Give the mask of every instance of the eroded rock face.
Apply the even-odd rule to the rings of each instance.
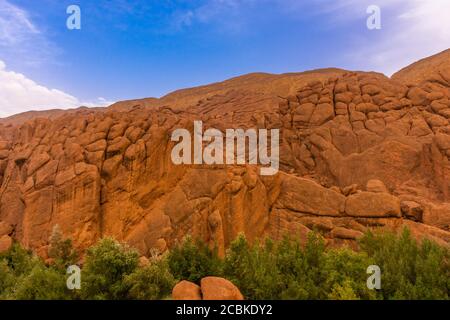
[[[178,91],[163,98],[123,102],[105,109],[82,109],[45,117],[15,117],[12,122],[0,120],[0,236],[16,240],[45,257],[52,227],[58,224],[65,235],[72,238],[77,248],[84,249],[104,236],[112,236],[139,249],[142,256],[149,256],[152,251],[163,252],[188,234],[201,238],[212,246],[217,245],[222,256],[232,240],[243,232],[250,241],[267,235],[276,238],[288,233],[304,240],[312,229],[318,230],[330,245],[352,245],[369,228],[400,230],[406,224],[418,238],[428,236],[447,245],[450,241],[450,78],[444,63],[437,80],[425,72],[414,73],[414,84],[405,81],[409,72],[392,80],[380,74],[324,70],[303,74],[273,76],[260,74],[245,76],[209,86]],[[260,176],[258,166],[248,165],[173,165],[170,155],[174,144],[169,137],[175,128],[192,130],[194,120],[202,120],[205,128],[216,128],[222,131],[229,128],[280,128],[280,172],[273,176]]]

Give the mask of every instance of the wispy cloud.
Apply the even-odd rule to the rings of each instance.
[[[405,3],[405,10],[398,11],[397,15],[391,20],[392,30],[392,34],[386,34],[384,39],[380,43],[375,46],[375,51],[370,57],[374,63],[385,69],[386,73],[390,74],[402,67],[420,59],[444,50],[450,48],[450,20],[448,16],[450,12],[450,1],[446,0],[435,0],[431,1],[423,0],[413,0],[408,2],[409,6]]]
[[[245,14],[246,10],[253,8],[258,2],[254,0],[206,0],[188,9],[180,10],[175,10],[171,17],[172,26],[179,30],[181,29],[190,27],[196,24],[211,25],[217,26],[221,31],[234,32],[244,31],[242,29],[246,22],[246,18],[248,18]],[[260,0],[260,3],[266,2],[268,0]]]
[[[51,89],[36,83],[22,74],[7,70],[4,62],[0,60],[0,117],[6,117],[15,114],[31,110],[43,110],[57,108],[67,109],[82,106],[92,107],[97,106],[105,106],[114,103],[103,98],[98,98],[93,101],[84,102],[71,95],[56,89]]]
[[[33,23],[27,11],[5,0],[0,0],[0,57],[9,61],[19,61],[23,65],[36,66],[51,61],[55,61],[54,57],[59,53],[59,48],[46,37],[45,32]]]
[[[5,0],[0,0],[0,45],[5,46],[15,45],[16,44],[27,40],[31,34],[33,36],[40,33],[36,26],[31,22],[28,16],[27,12],[11,4]]]
[[[382,30],[371,31],[370,37],[366,32],[367,37],[358,37],[347,54],[347,59],[356,63],[364,69],[369,69],[383,72],[390,75],[413,62],[444,50],[450,48],[450,20],[448,16],[450,9],[450,1],[446,0],[341,0],[333,1],[327,0],[321,2],[327,13],[335,17],[342,23],[346,23],[357,20],[361,20],[361,28],[365,28],[364,18],[368,16],[365,11],[368,6],[373,4],[379,6],[381,10]]]
[[[339,52],[342,56],[330,60],[341,61],[350,67],[368,70],[381,71],[388,75],[415,61],[446,49],[450,47],[450,20],[448,16],[450,9],[450,0],[314,0],[310,1],[288,0],[206,0],[192,8],[174,12],[173,22],[178,29],[188,28],[200,24],[205,24],[219,26],[221,31],[231,31],[244,32],[256,12],[264,11],[268,15],[277,15],[292,19],[299,19],[312,18],[317,20],[317,24],[330,34],[325,36],[333,37],[333,32],[348,32],[347,40],[350,45],[347,52]],[[381,8],[382,30],[368,31],[366,27],[366,20],[368,16],[366,10],[369,5],[377,5]],[[359,29],[353,29],[355,23],[360,23]],[[345,28],[352,23],[351,31]]]

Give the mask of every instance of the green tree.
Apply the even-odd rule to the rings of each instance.
[[[138,267],[138,252],[110,238],[103,239],[87,251],[82,272],[82,292],[69,291],[66,287],[65,267],[76,259],[70,243],[63,239],[61,234],[56,227],[50,240],[49,253],[55,262],[47,267],[42,260],[16,243],[6,252],[0,254],[0,299],[71,299],[75,298],[92,299],[163,299],[169,295],[176,281],[184,279],[197,282],[203,277],[211,275],[223,276],[235,283],[247,299],[445,299],[449,299],[450,285],[450,250],[427,239],[417,242],[406,228],[401,235],[390,233],[367,233],[360,241],[360,250],[355,251],[347,248],[326,248],[322,236],[310,231],[306,244],[288,237],[276,241],[268,240],[251,244],[242,235],[232,242],[223,260],[218,258],[216,250],[210,250],[204,242],[187,237],[184,241],[161,257],[152,259],[148,266]],[[366,287],[367,267],[374,264],[381,268],[381,290],[370,290]]]
[[[47,267],[42,263],[37,263],[33,268],[29,274],[22,275],[18,280],[11,297],[20,300],[65,300],[70,298],[71,294],[66,286],[66,277],[60,272],[52,268]]]
[[[6,299],[46,300],[49,299],[66,299],[71,297],[66,287],[65,281],[65,274],[45,265],[39,257],[32,255],[31,251],[25,249],[18,243],[14,243],[12,247],[6,252],[0,255],[0,297]]]
[[[49,258],[51,258],[55,267],[62,270],[66,270],[68,266],[76,264],[79,258],[78,254],[74,249],[72,245],[72,241],[69,239],[64,239],[61,231],[59,225],[55,225],[53,228],[52,233],[49,240],[49,247],[48,252]]]
[[[449,255],[449,248],[441,247],[426,239],[419,243],[411,237],[410,231],[405,228],[400,236],[388,232],[376,234],[369,232],[362,239],[360,244],[362,249],[373,259],[374,263],[380,267],[382,273],[381,284],[382,286],[381,293],[384,299],[448,299],[450,290],[449,280],[450,276]]]
[[[258,243],[251,246],[242,234],[232,243],[227,253],[224,264],[224,275],[239,287],[244,296],[248,299],[278,299],[280,292],[283,288],[283,278],[277,266],[277,262],[276,249],[275,245],[272,241],[268,240],[262,244]]]
[[[350,280],[346,280],[341,284],[335,283],[332,288],[331,292],[328,296],[329,299],[334,300],[359,300],[358,296],[353,289],[354,285]]]
[[[221,273],[221,262],[217,254],[217,250],[210,250],[206,243],[198,239],[194,241],[190,236],[187,236],[181,243],[173,248],[168,255],[168,262],[170,270],[176,280],[188,280],[194,282],[198,282],[202,278],[208,276],[219,276]]]
[[[326,256],[326,262],[323,268],[326,276],[326,280],[322,285],[327,292],[331,292],[327,297],[331,299],[377,299],[377,291],[368,289],[366,283],[368,275],[366,272],[367,271],[367,267],[374,264],[373,260],[364,252],[356,252],[347,248],[336,249],[328,250]]]
[[[127,298],[127,291],[124,282],[125,277],[135,271],[138,265],[138,255],[137,251],[110,238],[104,238],[94,246],[87,250],[85,264],[82,271],[81,297],[85,299],[106,299],[111,300]]]
[[[155,260],[145,267],[136,269],[134,272],[124,277],[124,284],[128,291],[128,298],[135,300],[154,300],[163,299],[170,295],[173,287],[176,282],[173,276],[170,272],[166,259],[162,259],[158,260]]]
[[[15,279],[13,273],[5,260],[0,260],[0,299],[5,299],[10,293],[10,291],[14,285],[15,281]]]
[[[18,243],[14,243],[10,249],[0,255],[0,260],[6,261],[7,264],[15,277],[17,277],[30,272],[39,259],[39,258],[33,256],[31,251],[25,249]]]

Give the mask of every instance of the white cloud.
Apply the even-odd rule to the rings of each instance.
[[[109,105],[114,103],[103,98],[97,98],[95,101],[83,102],[71,95],[56,89],[50,89],[36,83],[22,74],[11,71],[7,71],[5,63],[0,60],[0,117],[6,117],[15,114],[31,110],[42,110],[58,108],[64,109],[82,106],[92,107]]]
[[[30,19],[28,12],[12,4],[6,0],[0,0],[0,58],[25,64],[35,66],[55,60],[50,58],[58,53],[59,49],[46,38],[45,33],[36,26]],[[38,84],[24,75],[16,72],[7,70],[5,62],[0,59],[0,117],[6,117],[15,114],[32,110],[42,110],[58,108],[64,109],[82,106],[92,107],[108,105],[114,103],[102,98],[98,98],[91,101],[81,101],[74,96],[57,89],[51,89]]]
[[[376,63],[385,69],[386,73],[390,74],[407,65],[420,59],[447,49],[450,47],[450,21],[449,17],[450,9],[450,1],[446,0],[411,0],[409,6],[399,13],[392,22],[395,27],[391,35],[386,35],[386,38],[376,47],[378,52],[371,55],[371,59]]]

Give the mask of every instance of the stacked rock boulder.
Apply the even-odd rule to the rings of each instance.
[[[184,280],[180,282],[173,288],[172,297],[175,300],[245,300],[239,289],[230,281],[220,277],[209,276],[201,279],[200,286],[189,281]]]

